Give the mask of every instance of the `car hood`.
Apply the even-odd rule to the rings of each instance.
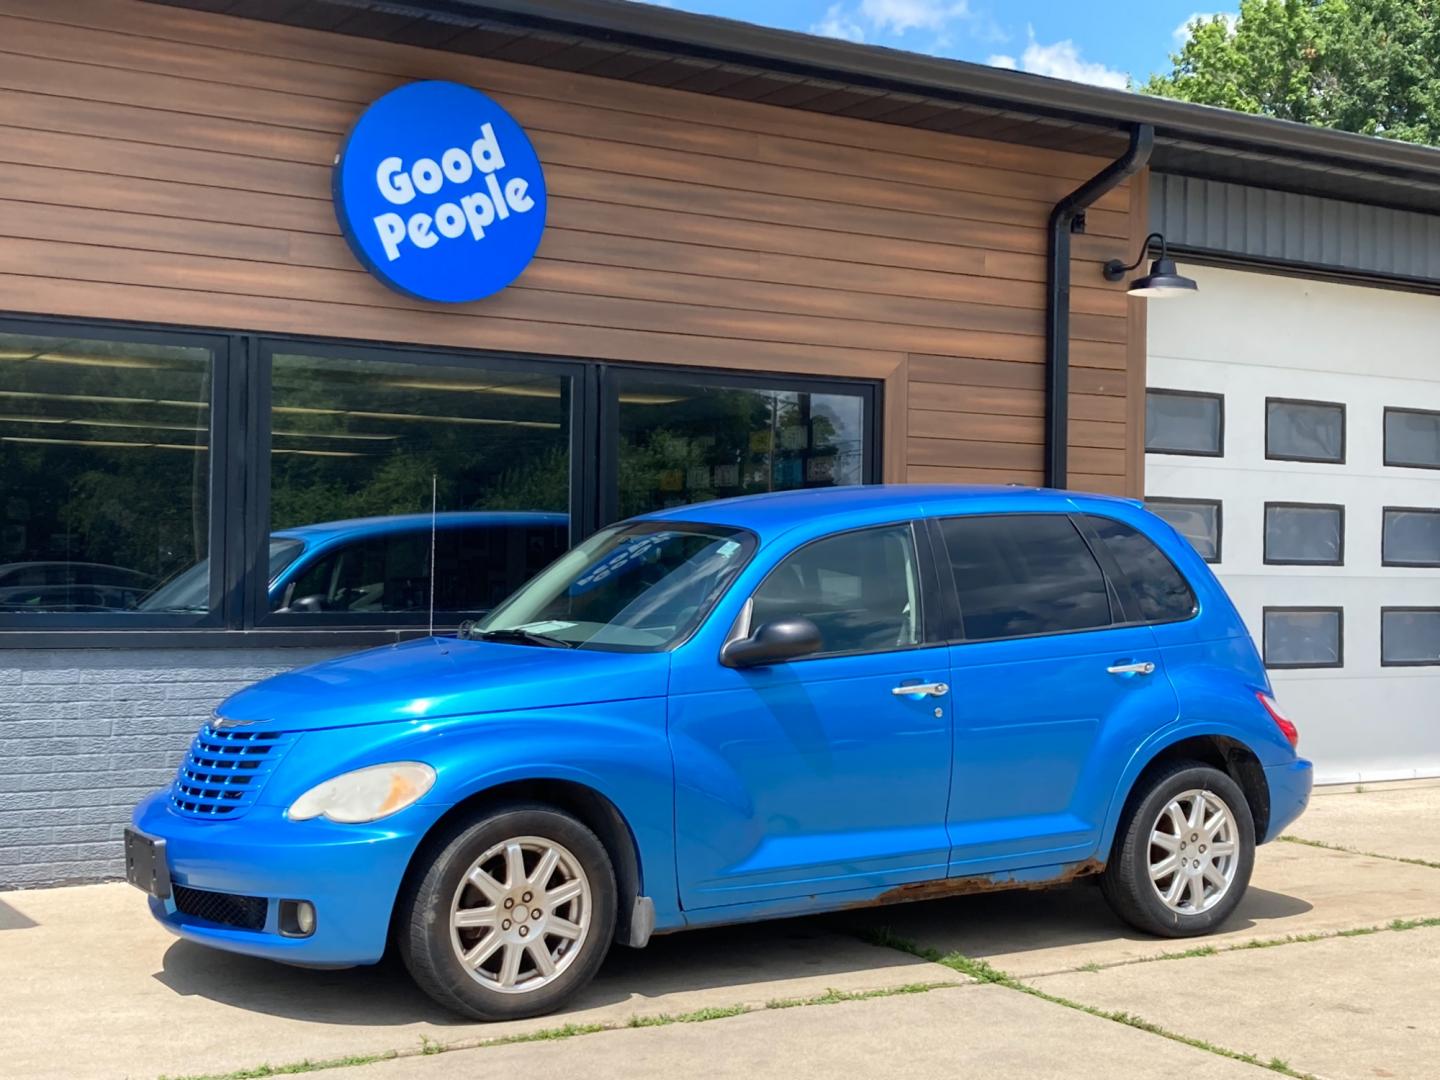
[[[408,720],[414,721],[489,712],[556,707],[663,695],[668,688],[669,653],[626,653],[430,638],[353,654],[301,668],[261,681],[231,696],[215,711],[218,720],[265,723],[267,731],[301,731]]]

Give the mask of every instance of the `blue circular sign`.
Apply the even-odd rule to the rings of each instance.
[[[369,271],[394,289],[420,299],[454,303],[478,300],[505,288],[523,271],[539,248],[547,211],[545,182],[539,159],[524,131],[504,109],[481,92],[452,82],[426,81],[403,86],[376,100],[358,119],[337,156],[333,180],[334,206],[344,237]]]

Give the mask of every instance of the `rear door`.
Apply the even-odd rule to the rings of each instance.
[[[1092,856],[1113,789],[1114,759],[1146,732],[1176,714],[1177,700],[1163,670],[1163,659],[1150,628],[1129,618],[1118,591],[1101,566],[1109,556],[1093,550],[1080,521],[1062,512],[958,516],[936,522],[939,555],[950,565],[960,606],[962,639],[950,647],[955,738],[949,823],[953,874],[981,873],[1080,860]]]

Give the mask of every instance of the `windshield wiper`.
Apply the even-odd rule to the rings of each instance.
[[[508,641],[545,647],[574,649],[578,644],[552,636],[520,628],[508,628],[483,631],[478,635],[479,639],[490,641]],[[472,633],[469,637],[477,636]]]

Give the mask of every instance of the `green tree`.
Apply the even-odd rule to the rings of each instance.
[[[1440,144],[1440,0],[1241,0],[1238,17],[1197,18],[1190,24],[1188,39],[1172,58],[1172,72],[1150,77],[1142,92],[1305,123],[1419,143]]]

